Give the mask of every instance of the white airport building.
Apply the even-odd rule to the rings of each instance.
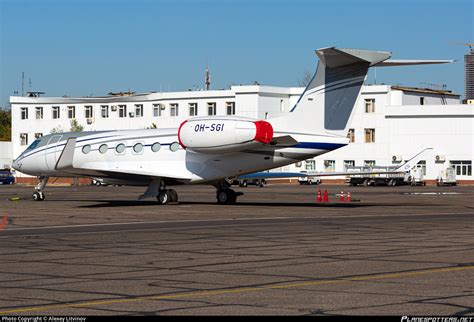
[[[449,91],[385,85],[364,85],[357,101],[355,114],[348,133],[351,143],[347,146],[313,159],[275,170],[280,171],[345,171],[347,165],[376,165],[385,166],[401,164],[424,148],[433,148],[422,162],[425,173],[425,179],[434,181],[442,171],[449,167],[455,167],[459,183],[474,183],[472,164],[474,157],[474,105],[460,104],[460,96]],[[83,127],[83,131],[93,131],[119,129],[136,129],[153,127],[164,128],[177,127],[189,117],[212,115],[235,115],[261,119],[273,118],[289,112],[305,89],[301,87],[278,87],[251,85],[247,86],[234,86],[226,90],[171,92],[75,98],[65,97],[24,97],[12,96],[10,100],[12,111],[12,158],[16,157],[36,138],[53,132],[69,131],[73,120]]]

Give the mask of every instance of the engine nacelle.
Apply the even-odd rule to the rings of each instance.
[[[178,138],[182,147],[188,150],[203,153],[227,153],[240,151],[261,145],[267,144],[273,139],[273,129],[270,123],[265,121],[261,121],[243,118],[207,117],[202,118],[196,118],[185,121],[180,125],[178,132]]]

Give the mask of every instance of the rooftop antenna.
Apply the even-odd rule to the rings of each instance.
[[[205,82],[205,89],[207,92],[210,88],[211,81],[210,80],[210,74],[208,66],[207,57],[206,60],[206,65]]]
[[[24,72],[22,72],[22,87],[21,96],[24,96]]]

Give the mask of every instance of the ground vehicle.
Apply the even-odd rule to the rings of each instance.
[[[383,172],[389,172],[397,170],[397,166],[348,166],[347,169],[348,172],[354,172],[355,174],[350,176],[346,178],[345,182],[352,186],[364,185],[362,186],[373,186],[384,185],[391,186],[402,185],[407,184],[406,180],[406,176],[402,173],[395,174],[391,173],[384,174]],[[368,174],[371,172],[379,172],[375,174]],[[357,173],[366,173],[359,175]]]
[[[447,168],[446,170],[441,171],[438,177],[437,178],[437,186],[446,186],[444,185],[454,186],[457,184],[456,177],[455,169],[451,168]]]
[[[249,185],[255,185],[261,187],[265,186],[266,184],[266,180],[264,179],[243,179],[239,180],[235,180],[231,183],[234,185],[238,185],[241,187],[246,187]]]
[[[4,169],[0,170],[0,184],[14,184],[15,182],[15,178],[12,173],[9,169]]]
[[[316,184],[316,185],[321,183],[321,179],[315,176],[301,176],[303,177],[299,177],[298,180],[299,184],[302,185],[304,184],[309,185]],[[301,171],[302,174],[307,174],[307,171]]]

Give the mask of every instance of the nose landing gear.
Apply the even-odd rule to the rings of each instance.
[[[36,185],[35,190],[34,194],[33,192],[32,199],[35,201],[43,201],[45,198],[43,191],[46,186],[49,179],[50,178],[46,176],[42,176],[37,178],[41,181]]]

